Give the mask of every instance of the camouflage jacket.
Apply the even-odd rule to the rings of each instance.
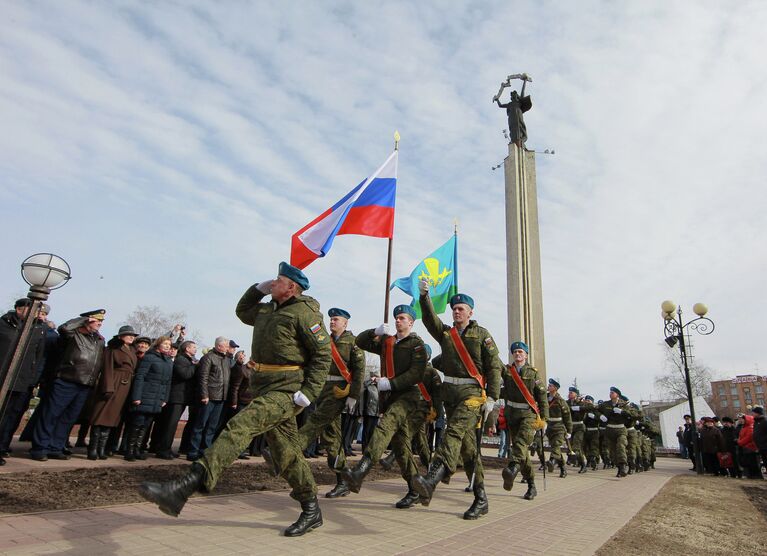
[[[540,413],[541,418],[545,419],[549,419],[549,406],[547,402],[547,393],[541,382],[538,372],[535,368],[526,363],[519,371],[520,377],[534,399],[537,403]],[[527,403],[527,401],[519,389],[510,373],[515,371],[508,366],[504,366],[502,372],[506,401],[519,404]]]
[[[420,393],[416,385],[423,381],[426,364],[426,355],[423,340],[413,331],[410,335],[396,342],[393,349],[394,371],[395,375],[391,382],[392,401],[403,395],[411,396],[415,399],[420,397]],[[356,339],[356,345],[363,350],[380,355],[382,359],[381,369],[381,376],[385,376],[383,368],[385,369],[382,337],[376,336],[373,329],[368,329],[359,334]]]
[[[338,339],[333,340],[341,358],[346,364],[348,370],[352,377],[349,396],[354,399],[360,399],[365,375],[365,359],[364,352],[355,344],[356,338],[352,332],[345,330]],[[340,370],[333,361],[328,374],[332,376],[341,376]]]
[[[549,413],[549,420],[559,418],[561,418],[563,424],[568,433],[572,433],[572,420],[569,406],[559,393],[557,393],[548,401]]]
[[[627,417],[633,416],[633,410],[630,408],[628,403],[618,400],[616,404],[613,404],[611,400],[605,400],[598,408],[600,413],[607,418],[607,425],[625,425]],[[614,410],[618,407],[621,411],[617,414]]]
[[[581,398],[577,398],[574,400],[567,399],[566,402],[570,410],[572,422],[574,423],[582,423],[584,419],[585,413],[583,404],[583,400]]]

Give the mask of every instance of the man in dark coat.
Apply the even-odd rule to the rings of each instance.
[[[196,387],[195,374],[197,363],[195,356],[197,351],[197,345],[192,341],[184,341],[179,347],[178,353],[174,361],[171,388],[168,403],[162,409],[160,416],[155,424],[157,437],[156,456],[161,459],[170,460],[176,457],[172,451],[172,445],[178,423],[185,409],[193,403]]]
[[[758,405],[753,407],[752,412],[754,419],[753,439],[761,455],[763,464],[767,465],[767,421],[765,420],[764,409],[763,407]]]
[[[6,463],[3,458],[8,455],[13,434],[20,423],[24,412],[28,409],[33,387],[38,383],[37,371],[38,363],[43,358],[45,345],[44,340],[44,329],[42,323],[36,322],[31,330],[29,343],[25,354],[17,369],[15,377],[8,377],[13,380],[2,410],[2,421],[0,421],[0,467]],[[0,318],[0,364],[5,365],[10,361],[16,346],[16,341],[24,320],[27,316],[32,304],[31,299],[23,298],[16,301],[14,310],[9,311]]]

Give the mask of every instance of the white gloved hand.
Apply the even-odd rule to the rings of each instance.
[[[580,411],[580,406],[572,406],[571,409],[571,411]]]
[[[567,440],[571,439],[571,435],[572,436],[570,433],[566,433],[566,438]]]
[[[352,414],[357,404],[357,400],[353,398],[349,397],[347,397],[345,401],[345,405],[347,412],[347,413]]]
[[[614,409],[613,407],[613,412],[617,414],[621,414],[623,410],[621,408],[617,407],[615,407]]]
[[[482,408],[483,419],[486,420],[490,414],[493,410],[495,405],[495,400],[488,396]]]
[[[393,326],[389,323],[383,323],[376,328],[374,332],[376,336],[390,336],[394,335]]]
[[[592,419],[596,418],[595,417],[595,414],[593,413],[587,413],[587,416]]]
[[[419,291],[422,295],[429,293],[430,285],[428,281],[429,280],[421,280],[418,285]]]
[[[293,400],[294,404],[303,407],[308,407],[311,403],[309,399],[299,390],[293,394]]]
[[[256,287],[257,290],[264,294],[268,294],[270,293],[275,280],[271,279],[258,283]]]
[[[608,420],[606,416],[602,415],[601,414],[600,419],[603,422],[607,422]]]
[[[385,377],[377,378],[376,384],[379,392],[391,391],[391,384],[389,379]]]

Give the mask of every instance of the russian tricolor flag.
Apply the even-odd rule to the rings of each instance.
[[[299,268],[304,268],[320,257],[324,257],[329,251],[336,236],[348,234],[387,238],[393,237],[397,173],[398,152],[396,149],[374,174],[366,179],[334,205],[301,229],[292,236],[290,264]]]

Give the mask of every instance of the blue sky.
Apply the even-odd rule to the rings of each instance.
[[[106,307],[109,335],[138,304],[188,313],[188,328],[201,331],[203,345],[224,334],[249,346],[249,330],[234,317],[234,305],[248,285],[273,276],[280,261],[289,259],[290,235],[343,196],[388,157],[396,128],[401,134],[393,277],[406,276],[421,258],[446,241],[459,219],[460,287],[477,301],[476,317],[506,349],[503,173],[490,170],[506,155],[505,114],[490,102],[505,75],[525,71],[533,76],[528,148],[555,149],[557,155],[537,157],[548,374],[601,396],[615,383],[634,399],[650,397],[663,360],[660,301],[671,297],[689,310],[696,301],[706,301],[717,327],[713,335],[695,339],[695,354],[721,377],[765,367],[760,325],[764,311],[766,173],[763,132],[767,125],[765,69],[760,55],[767,8],[760,2],[644,2],[640,3],[468,2],[371,3],[4,2],[0,36],[0,208],[6,238],[0,282],[5,301],[25,291],[17,266],[29,254],[46,250],[65,257],[73,268],[73,281],[52,295],[53,320],[60,322],[88,308]],[[325,308],[341,306],[351,311],[354,331],[378,325],[382,317],[386,240],[346,236],[335,241],[331,254],[308,268],[313,294]],[[408,300],[393,291],[393,304]]]

